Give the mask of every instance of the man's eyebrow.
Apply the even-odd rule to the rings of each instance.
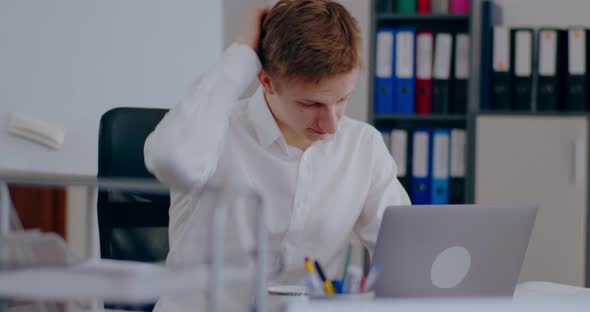
[[[303,102],[307,102],[316,104],[325,105],[324,103],[312,100],[306,99],[300,100]],[[341,101],[345,99],[351,95],[353,91],[350,92],[345,96],[338,101]]]
[[[347,95],[340,99],[340,101],[345,99],[350,96],[353,92],[355,90],[351,90],[353,91],[350,91]]]
[[[304,102],[314,104],[325,105],[324,103],[316,101],[305,99],[301,101]]]

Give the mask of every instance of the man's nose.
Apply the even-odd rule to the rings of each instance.
[[[329,107],[324,110],[323,111],[319,119],[319,124],[320,130],[326,132],[330,134],[334,134],[336,132],[338,120],[339,120],[338,115],[338,114],[335,108],[331,108]]]

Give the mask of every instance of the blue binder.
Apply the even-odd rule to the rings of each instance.
[[[376,35],[376,51],[374,101],[374,112],[376,115],[385,114],[392,114],[394,111],[394,100],[393,96],[394,90],[394,84],[393,84],[395,57],[394,53],[395,49],[395,30],[392,28],[379,28]]]
[[[491,90],[490,91],[491,84],[492,62],[492,53],[493,47],[492,42],[493,32],[492,32],[495,21],[501,15],[499,7],[494,4],[493,0],[486,0],[482,2],[482,20],[481,24],[482,30],[481,49],[482,53],[481,58],[481,66],[480,97],[481,101],[480,106],[480,110],[484,111],[489,110],[490,106]]]
[[[413,204],[431,204],[431,194],[430,159],[431,155],[430,150],[430,136],[431,138],[430,130],[426,129],[415,129],[412,136],[413,143],[412,154],[411,190],[411,199]]]
[[[450,129],[433,129],[430,142],[431,149],[430,165],[431,171],[431,204],[449,204],[449,184],[450,186],[449,174],[450,160],[449,162],[450,148]]]
[[[406,114],[415,114],[415,88],[416,38],[416,28],[405,27],[407,28],[397,28],[395,35],[395,59],[394,83],[394,101],[397,107],[394,113],[407,115]]]

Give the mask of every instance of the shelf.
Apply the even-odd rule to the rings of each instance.
[[[377,20],[386,21],[457,21],[468,22],[471,15],[465,15],[437,14],[426,14],[422,15],[418,14],[407,14],[385,13],[377,13]]]
[[[374,124],[378,127],[405,127],[450,127],[465,128],[467,119],[465,115],[379,115],[374,117]]]
[[[517,111],[504,110],[500,111],[482,111],[477,113],[477,115],[482,116],[508,116],[523,117],[521,116],[529,117],[533,117],[537,116],[541,117],[544,116],[571,117],[575,116],[586,117],[590,117],[590,112],[582,111]]]

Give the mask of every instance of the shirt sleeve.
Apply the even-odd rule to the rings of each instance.
[[[175,189],[189,191],[205,183],[215,171],[228,124],[231,111],[238,106],[239,98],[257,74],[261,67],[260,61],[255,51],[245,45],[233,43],[224,53],[219,61],[199,79],[184,99],[168,112],[152,133],[148,137],[144,146],[144,158],[146,166],[161,182]]]
[[[385,209],[390,206],[399,205],[410,205],[411,202],[406,191],[397,178],[397,166],[392,156],[386,147],[381,135],[377,130],[371,127],[369,132],[369,139],[371,148],[373,155],[373,160],[371,164],[371,182],[366,201],[362,211],[354,227],[354,231],[372,256],[381,222]]]

